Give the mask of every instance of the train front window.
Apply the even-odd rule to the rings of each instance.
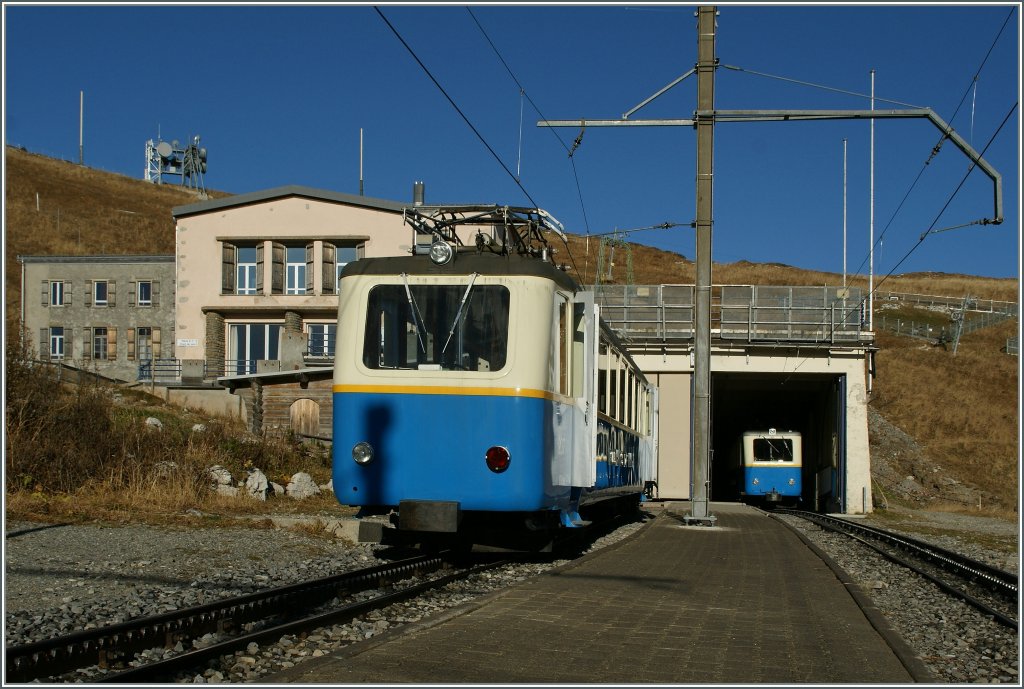
[[[363,364],[371,369],[439,370],[452,371],[497,371],[505,366],[508,342],[509,290],[499,285],[452,284],[448,285],[420,285],[405,283],[393,285],[379,285],[370,290],[363,353]]]
[[[793,440],[786,438],[755,438],[753,442],[754,460],[758,462],[793,462]]]

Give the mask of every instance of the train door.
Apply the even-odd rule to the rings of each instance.
[[[574,416],[577,420],[573,426],[571,485],[582,487],[593,486],[596,481],[597,432],[598,348],[599,308],[595,302],[593,292],[578,292],[572,297],[573,325],[570,384],[570,393],[576,408]]]

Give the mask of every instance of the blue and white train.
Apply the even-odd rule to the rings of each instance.
[[[766,431],[748,431],[743,433],[742,440],[743,483],[742,494],[745,500],[756,502],[769,506],[798,504],[801,498],[802,486],[802,434],[795,431],[779,431],[773,428]]]
[[[436,543],[455,541],[536,549],[547,549],[555,531],[584,525],[581,509],[618,497],[636,506],[655,480],[657,393],[600,319],[592,292],[583,291],[553,260],[545,236],[561,228],[542,210],[491,206],[407,208],[405,221],[414,228],[414,247],[411,256],[365,259],[348,264],[342,272],[333,389],[333,487],[340,504],[362,507],[361,514],[390,514],[397,534],[409,542]]]

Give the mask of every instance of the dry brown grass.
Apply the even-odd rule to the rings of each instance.
[[[250,515],[338,508],[331,494],[300,502],[286,498],[264,502],[244,496],[230,497],[213,493],[208,468],[218,463],[239,480],[249,468],[260,468],[272,480],[285,485],[296,471],[308,472],[319,485],[330,479],[330,456],[322,447],[302,445],[287,437],[252,436],[239,422],[221,418],[201,418],[138,392],[130,393],[93,381],[73,385],[56,378],[54,369],[33,364],[25,350],[8,348],[5,387],[5,485],[8,518],[77,521],[96,519],[111,521],[179,519],[188,513]],[[158,430],[146,424],[148,417],[158,418],[163,426]],[[206,428],[199,430],[192,428],[200,419]]]
[[[910,273],[887,278],[875,276],[875,287],[880,292],[896,292],[961,297],[969,294],[977,298],[1010,301],[1018,300],[1018,280],[940,273]],[[812,286],[842,286],[842,274],[808,270],[777,263],[754,263],[742,260],[732,263],[713,263],[712,280],[714,284]],[[695,280],[695,267],[692,259],[670,252],[639,244],[631,244],[634,284],[692,284]],[[571,271],[576,279],[588,284],[593,283],[597,268],[599,239],[593,238],[588,243],[586,237],[568,234],[569,252],[563,248],[557,259],[576,269]],[[625,260],[620,249],[611,284],[623,284],[626,277]],[[868,275],[848,275],[848,285],[868,290]],[[557,242],[556,238],[549,236],[549,241]],[[567,256],[570,251],[573,261]]]
[[[978,488],[994,498],[999,507],[1010,509],[1016,504],[1019,483],[1018,466],[1019,429],[1017,404],[1018,358],[1001,352],[1007,337],[1016,334],[1016,321],[1010,321],[964,336],[954,357],[951,350],[921,341],[884,334],[879,335],[878,371],[872,401],[873,407],[919,442],[929,457],[961,482]]]

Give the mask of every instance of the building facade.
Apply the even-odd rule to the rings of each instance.
[[[175,307],[176,355],[185,362],[202,362],[204,378],[298,369],[312,362],[330,363],[333,357],[338,298],[338,277],[345,264],[363,257],[392,256],[408,250],[412,240],[411,230],[403,223],[403,203],[295,186],[285,187],[176,207],[172,210],[176,226],[177,290]]]
[[[151,374],[153,367],[161,360],[174,358],[175,256],[18,256],[22,271],[21,320],[24,338],[41,360],[61,362],[122,381],[133,381]]]

